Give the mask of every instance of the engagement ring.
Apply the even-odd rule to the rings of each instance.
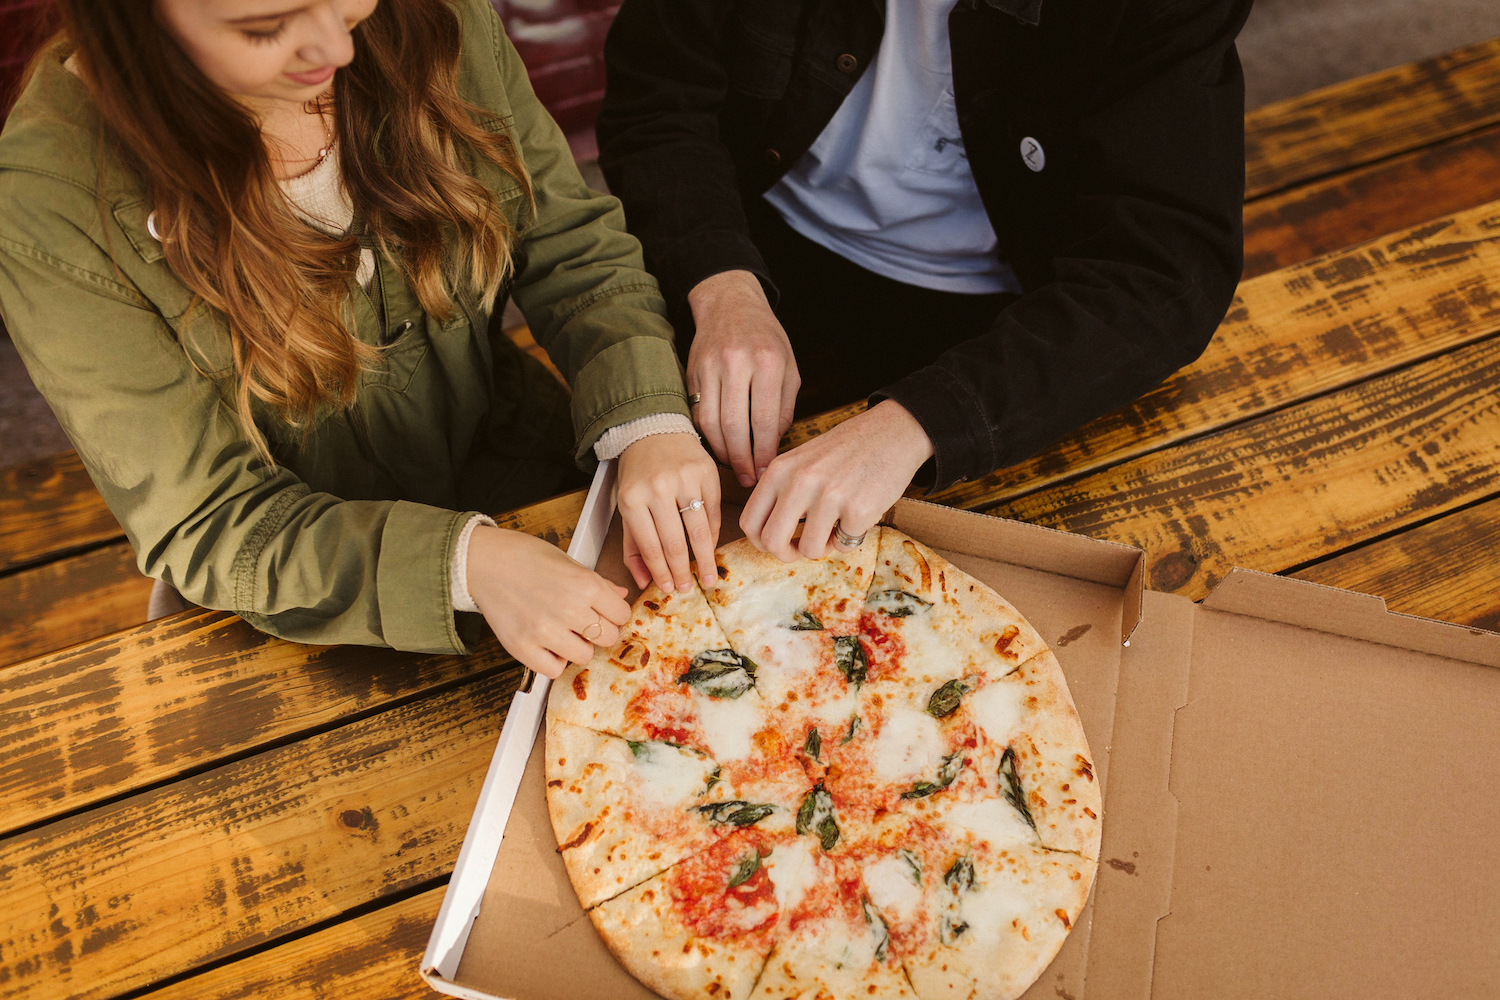
[[[680,514],[689,511],[697,511],[703,509],[704,503],[703,499],[694,499],[685,506],[678,508]]]

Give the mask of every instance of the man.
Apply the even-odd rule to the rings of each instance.
[[[598,121],[602,169],[665,292],[683,351],[696,423],[715,454],[755,490],[740,522],[753,542],[787,560],[852,546],[911,482],[941,487],[1021,460],[1072,429],[1135,398],[1199,355],[1229,306],[1241,268],[1243,80],[1233,39],[1250,11],[1244,0],[625,0],[606,43],[607,93]],[[782,456],[775,446],[796,412],[813,412],[868,395],[870,410]]]

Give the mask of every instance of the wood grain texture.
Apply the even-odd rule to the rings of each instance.
[[[1500,505],[1500,497],[1344,553],[1292,574],[1298,578],[1383,597],[1392,611],[1438,619],[1500,632]]]
[[[1245,117],[1247,199],[1256,197],[1447,139],[1500,121],[1500,39],[1493,39],[1424,60],[1395,67],[1252,110]]]
[[[10,1000],[63,997],[85,1000],[112,997],[274,939],[450,873],[521,670],[514,668],[435,695],[0,842],[0,995]]]
[[[89,546],[123,538],[125,534],[103,503],[75,452],[69,452],[0,470],[0,572],[35,563]]]
[[[149,786],[358,713],[371,711],[460,679],[501,669],[512,662],[491,637],[470,657],[426,656],[356,646],[314,647],[278,640],[229,613],[195,609],[3,671],[0,701],[0,833],[31,825],[136,789]]]
[[[0,667],[58,650],[145,622],[152,581],[137,571],[133,549],[122,540],[91,551],[0,576]]]
[[[444,888],[424,892],[391,905],[144,995],[140,1000],[364,1000],[437,1000],[441,995],[427,987],[417,970],[444,894]]]
[[[995,514],[1140,546],[1147,554],[1149,587],[1199,599],[1235,565],[1276,573],[1482,498],[1500,489],[1500,339],[1494,337],[1378,378],[998,507]]]
[[[1454,214],[1500,198],[1500,126],[1492,126],[1468,135],[1250,202],[1244,208],[1245,278],[1257,276],[1447,215]]]
[[[531,533],[564,549],[569,545],[572,533],[582,512],[588,490],[576,490],[511,511],[493,514],[499,527]]]
[[[1491,204],[1241,283],[1229,313],[1203,355],[1135,403],[1091,422],[1028,460],[932,494],[929,498],[950,505],[977,509],[1214,430],[1468,342],[1500,328],[1500,202]]]

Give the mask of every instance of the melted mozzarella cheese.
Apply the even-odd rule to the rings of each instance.
[[[779,911],[785,914],[797,905],[818,876],[817,863],[812,850],[812,841],[808,838],[799,838],[791,842],[778,846],[762,861],[771,882]]]
[[[997,881],[988,881],[963,894],[961,898],[961,917],[970,925],[960,945],[981,949],[982,954],[992,952],[1006,933],[1012,932],[1013,922],[1018,919],[1023,921],[1035,915],[1035,900],[1029,899],[1020,886]]]
[[[692,753],[661,742],[648,742],[641,745],[641,753],[635,757],[635,772],[639,780],[640,793],[645,800],[660,806],[675,805],[691,798],[704,790],[707,778],[712,769],[712,763]]]
[[[997,680],[966,696],[964,700],[976,721],[989,739],[1003,747],[1008,744],[1010,736],[1020,724],[1022,718],[1024,689],[1021,685],[1003,680]]]
[[[895,920],[903,922],[911,920],[915,916],[922,899],[922,889],[914,882],[912,866],[899,858],[887,856],[866,869],[862,874],[871,901],[882,913]]]
[[[969,834],[976,842],[985,841],[998,848],[1013,844],[1036,842],[1036,833],[1022,818],[1017,810],[1002,798],[993,798],[974,802],[955,802],[950,804],[944,817],[950,829]]]
[[[695,711],[712,756],[721,763],[745,758],[750,755],[753,736],[761,727],[764,715],[763,702],[753,690],[736,699],[710,697],[694,690],[693,697]]]
[[[908,709],[895,709],[889,713],[875,742],[872,763],[877,776],[885,782],[895,782],[922,777],[936,772],[944,750],[937,721],[927,713]]]
[[[777,626],[791,623],[793,613],[804,609],[806,603],[805,588],[796,583],[794,578],[787,577],[785,582],[758,581],[740,588],[736,593],[732,602],[720,609],[719,616],[727,632],[754,630],[766,624]]]

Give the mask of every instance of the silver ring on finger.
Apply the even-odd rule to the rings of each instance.
[[[685,513],[689,511],[698,511],[703,509],[705,505],[703,499],[695,498],[686,505],[678,508],[679,514]]]
[[[602,634],[602,620],[596,617],[596,622],[586,626],[580,634],[583,638],[591,642],[599,638]],[[592,629],[593,635],[589,634]]]
[[[834,533],[836,541],[841,545],[852,548],[857,548],[864,542],[868,534],[868,530],[856,536],[848,534],[843,531],[840,520],[836,520],[834,527]]]

